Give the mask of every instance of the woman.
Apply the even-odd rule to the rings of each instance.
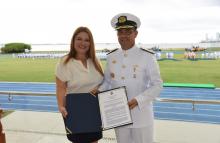
[[[72,38],[69,52],[66,56],[62,57],[57,66],[56,71],[56,91],[58,106],[60,112],[64,118],[68,115],[67,111],[65,107],[65,98],[66,94],[73,93],[89,93],[89,92],[94,94],[97,90],[98,87],[101,83],[103,79],[103,71],[100,64],[95,55],[95,47],[93,37],[91,31],[86,27],[80,27],[75,30]],[[75,143],[97,143],[102,137],[102,132],[91,132],[93,133],[88,133],[72,134],[68,135],[68,139]]]

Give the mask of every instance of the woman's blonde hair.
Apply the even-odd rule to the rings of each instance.
[[[95,47],[95,45],[92,33],[91,32],[89,29],[90,28],[84,27],[78,27],[75,31],[72,37],[70,46],[70,50],[65,61],[64,60],[64,64],[67,64],[71,58],[76,58],[77,53],[74,46],[75,39],[77,35],[81,32],[86,32],[88,34],[90,43],[90,47],[88,51],[86,56],[91,59],[96,69],[102,76],[104,75],[103,72],[101,65],[98,60],[96,56]]]

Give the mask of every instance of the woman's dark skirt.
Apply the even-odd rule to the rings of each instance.
[[[102,132],[92,132],[90,133],[86,133],[72,134],[68,134],[67,136],[68,140],[72,141],[74,143],[90,143],[98,140],[102,138],[103,137]]]

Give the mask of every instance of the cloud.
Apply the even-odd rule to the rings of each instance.
[[[218,0],[193,0],[190,2],[194,5],[192,6],[206,6],[204,7],[213,6],[220,6],[220,1]]]
[[[148,18],[147,17],[145,21],[146,21],[144,26],[149,27],[158,31],[162,31],[179,30],[179,31],[201,29],[207,30],[210,28],[217,27],[215,28],[220,28],[220,15],[216,14],[220,12],[220,10],[218,10],[210,12],[212,10],[210,9],[201,9],[197,11],[197,12],[191,9],[191,12],[189,9],[187,14],[183,11],[177,11],[174,13],[165,13],[162,15],[154,17]],[[203,12],[204,11],[209,11],[209,13]]]
[[[0,42],[17,41],[27,41],[33,43],[44,43],[48,42],[55,43],[59,42],[64,43],[69,43],[69,42],[74,30],[79,26],[86,26],[90,28],[94,35],[95,42],[117,42],[116,34],[110,23],[111,18],[115,15],[121,12],[127,12],[132,13],[140,17],[142,24],[140,30],[140,34],[137,39],[141,42],[146,42],[145,36],[149,37],[148,40],[152,40],[151,42],[168,40],[166,41],[180,41],[184,38],[176,39],[175,40],[173,35],[182,35],[189,36],[186,38],[190,39],[190,31],[194,35],[191,41],[197,36],[197,42],[205,33],[214,32],[219,32],[220,26],[220,1],[218,0],[112,0],[110,1],[96,0],[22,0],[0,0],[1,9],[0,10],[1,24],[0,31]]]

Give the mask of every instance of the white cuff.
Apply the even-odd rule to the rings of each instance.
[[[134,98],[137,100],[139,109],[142,110],[144,106],[144,101],[145,99],[143,95],[139,95]]]

